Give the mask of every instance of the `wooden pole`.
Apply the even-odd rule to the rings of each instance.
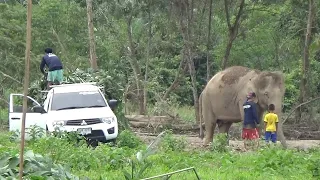
[[[90,59],[91,67],[93,70],[97,70],[98,69],[96,53],[95,43],[94,34],[93,18],[92,7],[92,0],[86,0],[87,8],[87,15],[88,25],[89,39],[89,43],[90,49],[89,47],[90,53]]]
[[[26,41],[25,60],[25,69],[24,84],[24,88],[23,107],[22,123],[21,130],[21,135],[20,154],[19,173],[19,179],[22,180],[23,174],[24,159],[23,154],[24,156],[25,136],[25,123],[27,107],[27,98],[29,83],[29,71],[30,61],[31,41],[31,30],[32,10],[32,0],[28,0],[27,9],[27,17],[26,36]]]

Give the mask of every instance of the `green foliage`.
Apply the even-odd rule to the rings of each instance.
[[[119,135],[117,139],[117,143],[118,147],[125,147],[132,148],[136,148],[140,146],[141,146],[142,142],[141,141],[132,131],[128,130],[123,130]]]
[[[285,111],[290,110],[290,109],[297,101],[299,97],[299,89],[296,87],[299,87],[299,79],[296,78],[300,76],[299,70],[294,70],[286,74],[285,79],[285,84],[286,84],[285,88],[286,88],[284,100],[284,104],[283,110]]]
[[[218,152],[227,152],[229,150],[228,147],[228,134],[224,133],[219,133],[215,136],[214,137],[212,145],[212,150]]]
[[[43,179],[44,177],[53,179],[72,180],[80,179],[79,178],[71,174],[68,169],[64,167],[59,164],[54,164],[51,159],[38,154],[35,154],[30,150],[24,153],[24,177],[34,179]],[[0,162],[0,178],[11,179],[17,179],[19,174],[19,164],[20,160],[19,153],[12,157],[8,152],[2,155]]]
[[[170,130],[165,130],[166,133],[161,144],[161,148],[164,152],[173,151],[182,151],[186,148],[187,144],[187,142],[185,138],[183,137],[174,137],[172,131]]]
[[[131,168],[131,172],[126,171],[128,170],[123,169],[123,174],[126,180],[137,180],[142,178],[144,173],[154,162],[147,160],[148,156],[153,155],[156,151],[159,145],[163,139],[163,136],[161,135],[165,134],[165,132],[161,132],[157,137],[146,149],[147,150],[141,151],[141,150],[136,154],[136,158],[132,158],[128,160],[130,162]]]
[[[182,149],[174,151],[171,149],[164,152],[163,145],[167,138],[173,135],[169,132],[163,132],[146,148],[142,145],[133,149],[126,146],[118,147],[113,147],[106,144],[100,144],[95,148],[88,147],[85,143],[76,145],[65,136],[61,137],[49,136],[43,137],[32,142],[26,142],[26,166],[32,167],[27,171],[26,176],[38,175],[43,173],[56,179],[64,179],[69,173],[76,175],[81,178],[96,179],[136,179],[145,178],[170,172],[189,167],[195,167],[201,179],[232,179],[235,177],[242,179],[264,179],[271,176],[275,179],[313,179],[319,177],[319,167],[320,151],[318,147],[311,150],[301,151],[272,147],[266,148],[253,152],[242,153],[231,151],[227,151],[221,152],[209,150],[204,150],[186,151]],[[0,133],[0,157],[7,158],[8,162],[0,161],[1,168],[9,165],[9,161],[16,162],[18,158],[19,148],[19,144],[10,140],[11,133]],[[186,172],[173,175],[171,179],[188,179],[194,175]],[[1,175],[8,175],[9,168],[5,167]],[[12,168],[15,176],[17,175],[17,164]],[[243,169],[248,169],[251,171],[243,171]],[[176,142],[171,144],[179,145]]]

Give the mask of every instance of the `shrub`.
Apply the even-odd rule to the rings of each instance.
[[[185,138],[184,137],[180,138],[178,138],[174,137],[172,132],[171,130],[167,130],[165,135],[161,144],[161,149],[165,151],[181,151],[185,149],[187,144],[187,142]]]
[[[213,151],[222,152],[227,152],[228,150],[228,135],[225,133],[219,133],[214,137],[212,145],[212,149]]]
[[[123,130],[119,135],[117,141],[117,146],[120,147],[136,148],[139,147],[142,143],[142,142],[132,131],[128,130]]]

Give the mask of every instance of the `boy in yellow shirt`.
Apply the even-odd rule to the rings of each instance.
[[[270,138],[272,142],[275,143],[276,143],[277,139],[277,134],[278,122],[279,122],[277,114],[274,113],[275,107],[275,105],[274,104],[270,104],[268,108],[269,113],[266,114],[264,118],[265,126],[265,139],[266,143],[269,143]]]

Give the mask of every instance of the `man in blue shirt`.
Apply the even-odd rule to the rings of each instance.
[[[49,90],[50,84],[51,86],[54,82],[60,85],[63,79],[63,66],[59,58],[54,54],[53,55],[53,50],[50,48],[46,48],[45,50],[45,54],[42,59],[40,66],[40,69],[43,74],[45,74],[45,73],[44,69],[46,65],[48,67],[47,82],[47,87]]]
[[[256,95],[254,92],[250,92],[247,96],[247,101],[243,104],[244,112],[244,117],[243,128],[242,137],[244,140],[244,146],[246,150],[247,148],[248,143],[247,140],[254,141],[258,141],[259,139],[259,134],[257,128],[260,122],[259,117],[258,119],[257,107],[256,103],[254,101],[256,97]],[[260,143],[257,143],[257,148],[259,144]]]

